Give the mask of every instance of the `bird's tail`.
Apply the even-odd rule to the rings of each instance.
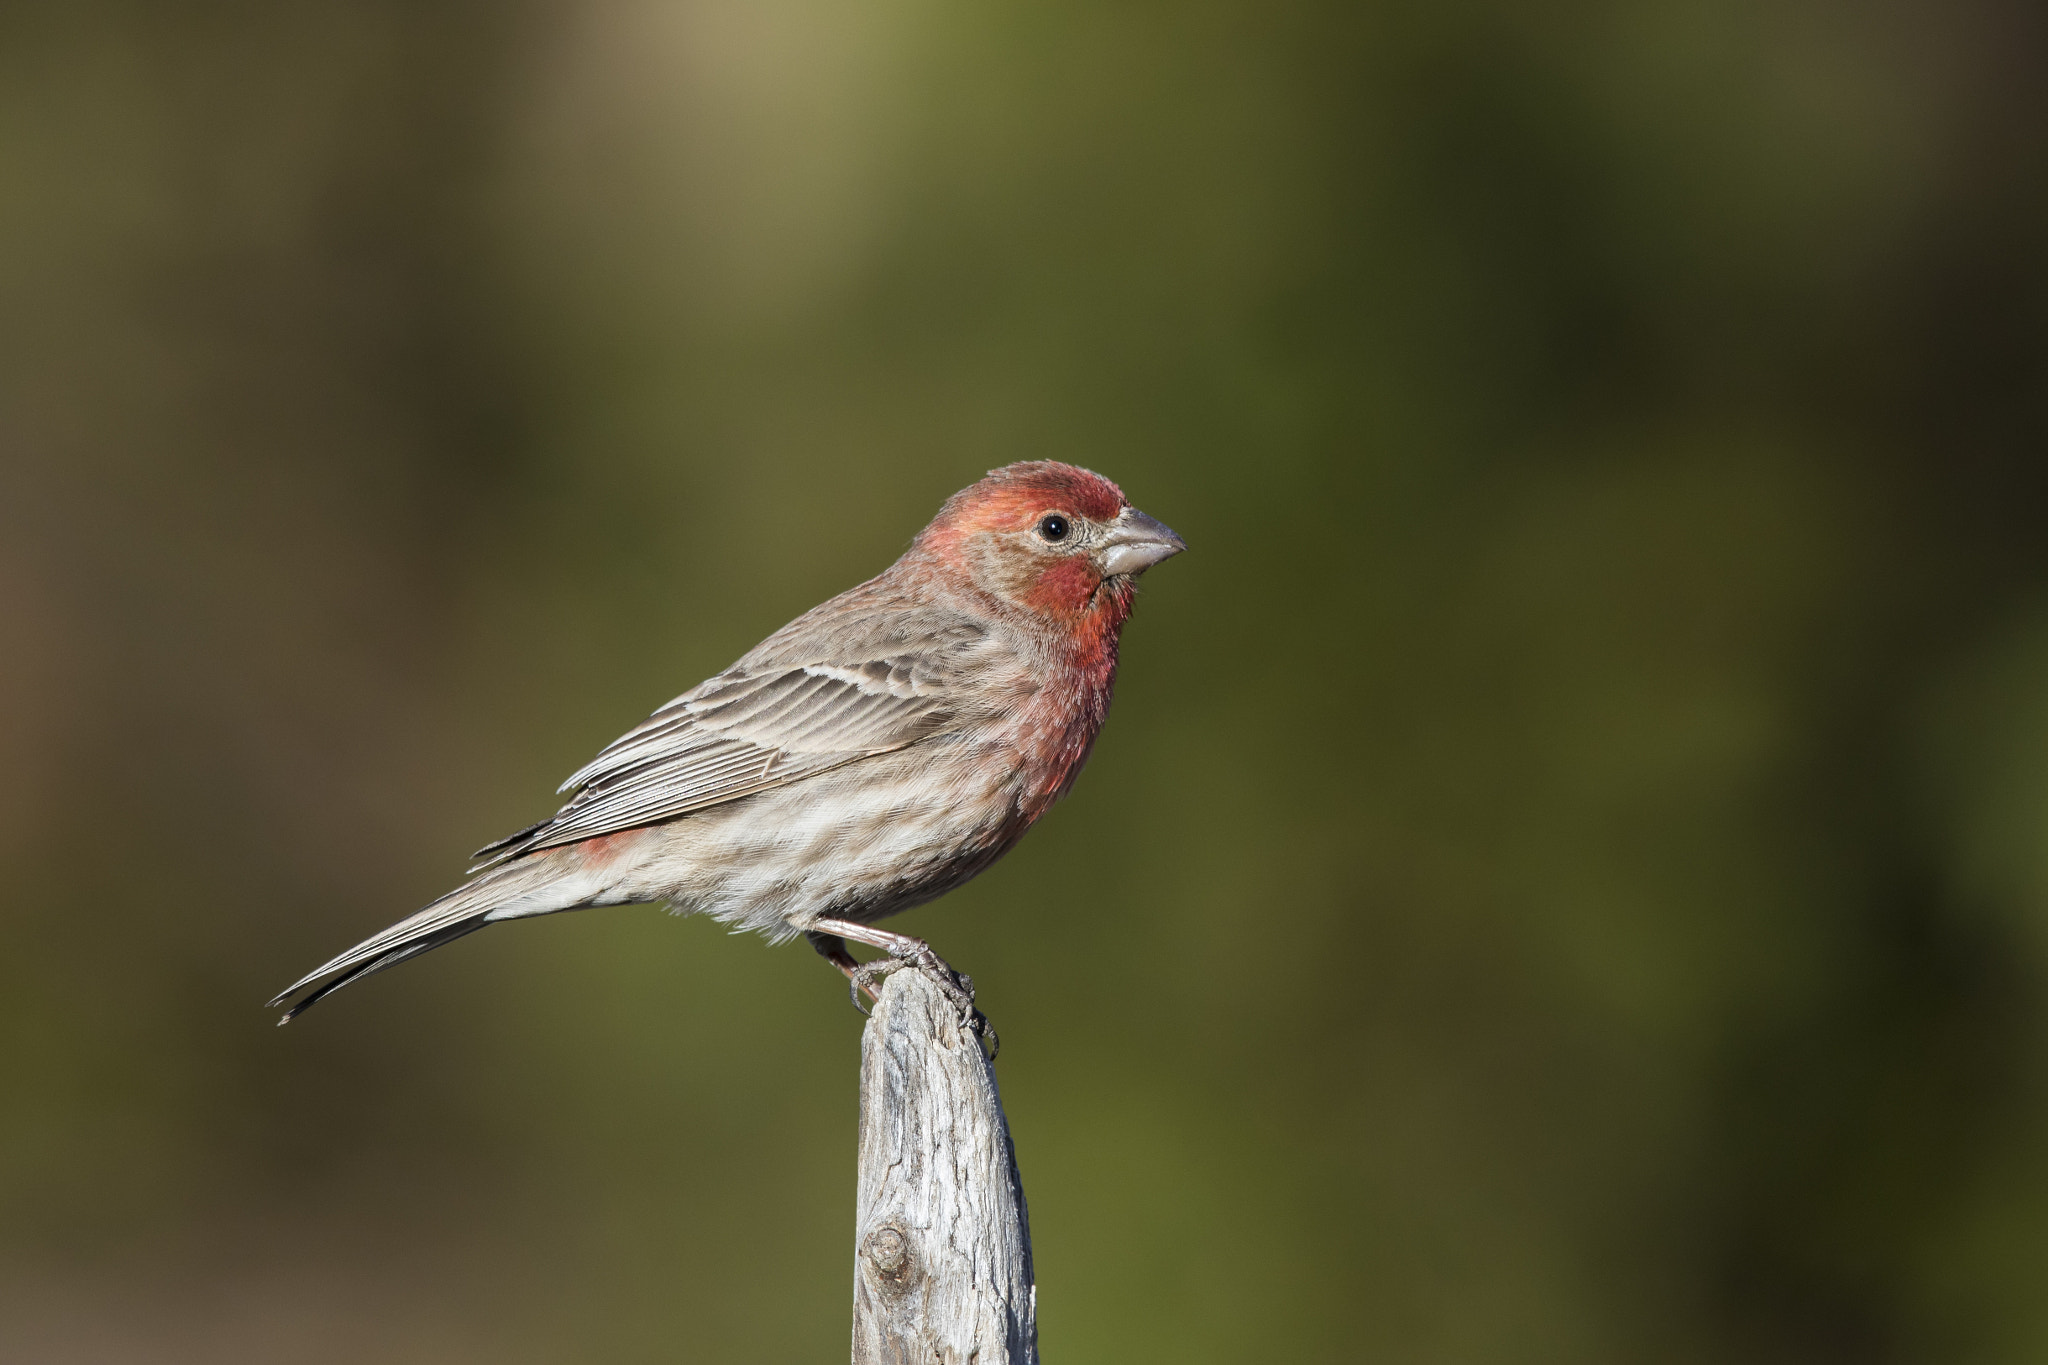
[[[349,949],[296,982],[269,1003],[275,1008],[315,982],[321,983],[289,1006],[279,1024],[287,1023],[331,993],[351,983],[456,940],[497,920],[579,908],[593,903],[595,889],[559,859],[543,855],[507,864],[479,875],[405,919]]]

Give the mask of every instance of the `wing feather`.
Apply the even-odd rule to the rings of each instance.
[[[916,633],[896,629],[864,651],[859,640],[844,642],[827,657],[792,658],[786,641],[766,659],[767,647],[672,701],[615,741],[562,784],[573,795],[552,819],[478,851],[484,867],[535,851],[662,822],[916,743],[947,731],[973,711],[959,683],[988,666],[1001,644],[976,622],[949,614]]]

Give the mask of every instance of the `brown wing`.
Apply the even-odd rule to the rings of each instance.
[[[755,663],[762,651],[675,699],[614,742],[562,785],[575,793],[553,818],[478,851],[484,866],[542,849],[669,820],[913,744],[953,727],[963,714],[961,682],[987,665],[995,645],[986,632],[963,617],[933,620],[910,639],[898,630],[865,651],[849,640],[829,652],[842,657],[797,662]]]

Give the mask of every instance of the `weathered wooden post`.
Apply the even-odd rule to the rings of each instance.
[[[929,979],[913,969],[891,975],[863,1032],[852,1361],[858,1365],[1036,1365],[1035,1287],[1025,1203],[992,1066],[954,1004]]]

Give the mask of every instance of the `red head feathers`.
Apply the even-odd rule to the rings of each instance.
[[[1090,471],[1058,462],[1038,461],[1004,466],[950,499],[918,539],[917,549],[937,560],[964,585],[1095,640],[1112,639],[1128,613],[1134,576],[1184,547],[1172,531],[1130,506],[1116,484]]]

